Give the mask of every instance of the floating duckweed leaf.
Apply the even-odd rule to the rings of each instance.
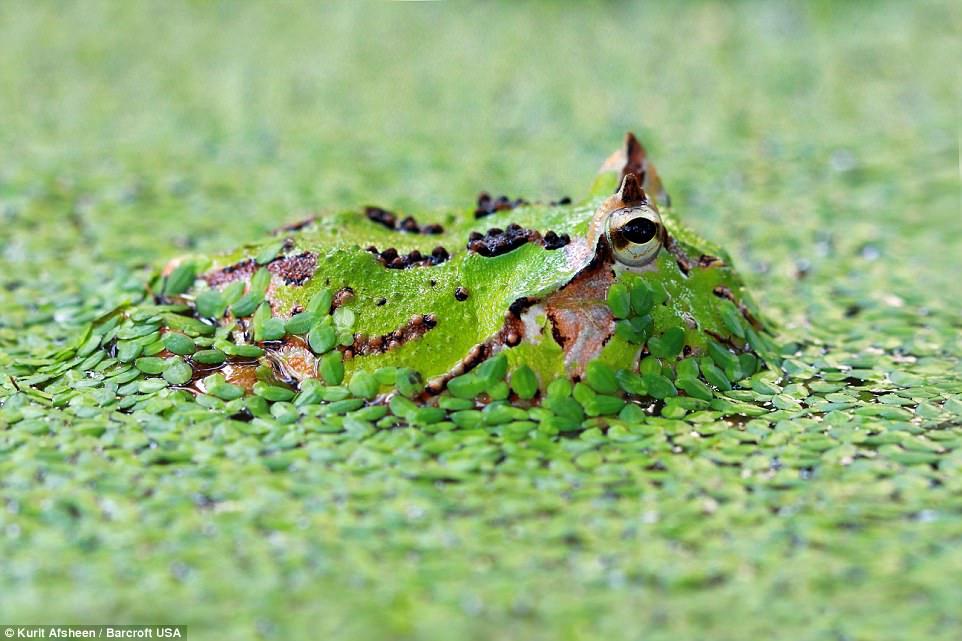
[[[396,385],[399,368],[391,366],[381,367],[372,372],[379,385],[388,386]]]
[[[607,294],[607,303],[613,316],[617,319],[621,319],[628,318],[631,310],[630,305],[630,295],[627,287],[623,283],[617,282],[609,287]]]
[[[597,394],[584,403],[584,410],[587,416],[591,417],[598,416],[607,416],[617,414],[625,405],[625,400],[619,397],[601,394]]]
[[[418,406],[410,399],[399,395],[395,395],[390,400],[389,405],[391,412],[396,416],[407,418],[414,416],[418,410]]]
[[[175,296],[184,293],[192,286],[196,276],[196,266],[191,262],[187,262],[180,265],[173,270],[166,279],[163,292],[166,296]]]
[[[546,391],[547,396],[552,397],[566,397],[571,395],[573,388],[573,384],[568,378],[559,378],[554,380],[547,386]]]
[[[308,304],[305,311],[321,316],[329,314],[333,299],[333,292],[328,288],[323,288],[313,295]]]
[[[207,365],[218,365],[224,363],[226,359],[226,354],[218,349],[210,349],[198,351],[193,355],[193,360],[199,363]]]
[[[510,382],[512,389],[519,398],[526,400],[530,400],[537,394],[538,388],[538,380],[534,371],[528,365],[521,365],[512,372]]]
[[[642,359],[639,364],[639,370],[641,374],[661,374],[663,367],[661,362],[657,357],[649,356]]]
[[[188,355],[193,354],[196,349],[194,341],[185,335],[177,332],[169,332],[164,335],[163,340],[165,348],[173,354],[182,355]]]
[[[258,265],[264,265],[274,260],[284,247],[283,241],[266,246],[260,251],[255,258],[255,263]]]
[[[616,378],[622,390],[627,393],[638,396],[643,396],[647,395],[647,388],[641,375],[626,369],[621,369],[616,374]]]
[[[596,392],[590,387],[584,383],[579,382],[574,385],[572,394],[576,401],[583,405],[586,402],[595,396]]]
[[[753,354],[747,352],[738,355],[739,367],[741,374],[740,379],[749,376],[755,373],[758,369],[759,362],[757,357]]]
[[[486,387],[494,385],[504,380],[507,373],[508,365],[507,357],[502,353],[489,358],[479,365],[474,373],[478,378],[484,381]]]
[[[244,358],[257,358],[264,355],[265,351],[261,348],[255,345],[226,343],[217,347],[229,355]]]
[[[677,395],[677,391],[675,387],[669,379],[659,374],[649,373],[642,376],[649,395],[657,399],[663,399]]]
[[[190,317],[173,314],[163,314],[164,324],[169,328],[180,332],[190,336],[209,336],[215,334],[215,327],[196,319]]]
[[[117,344],[117,359],[121,362],[127,363],[132,361],[140,355],[143,349],[143,346],[135,341],[119,341]]]
[[[348,386],[350,392],[356,397],[370,400],[376,396],[379,390],[379,385],[373,374],[364,370],[358,370],[352,376]]]
[[[172,357],[169,361],[162,374],[165,380],[173,385],[182,385],[190,381],[194,372],[191,367],[179,357]]]
[[[615,335],[632,344],[641,344],[648,338],[645,334],[637,330],[632,320],[624,319],[616,321],[615,328]]]
[[[713,398],[713,394],[710,388],[696,378],[689,376],[682,376],[680,374],[674,383],[692,397],[709,401]]]
[[[508,399],[511,393],[511,389],[507,381],[502,380],[493,385],[489,385],[486,391],[491,401],[499,401]]]
[[[256,293],[262,296],[266,294],[271,282],[271,273],[264,267],[260,267],[252,276],[249,283],[249,292]]]
[[[597,392],[601,394],[616,394],[619,390],[619,384],[614,371],[610,366],[598,360],[595,360],[587,364],[585,374],[588,385]]]
[[[137,369],[144,373],[153,375],[160,374],[167,368],[168,363],[165,359],[157,357],[143,357],[135,359],[134,365]]]
[[[225,313],[228,303],[225,296],[215,289],[206,289],[197,295],[195,302],[196,313],[200,316],[206,318],[220,318]]]
[[[399,393],[409,398],[413,398],[420,394],[424,389],[424,383],[419,372],[409,368],[397,368],[395,376],[395,384]]]
[[[679,361],[676,365],[676,376],[678,379],[685,378],[690,378],[697,379],[700,372],[698,365],[697,359],[693,358],[686,358]]]
[[[730,368],[737,368],[739,364],[736,356],[727,349],[714,340],[708,340],[708,348],[709,354],[716,365],[722,370]]]
[[[264,294],[256,291],[251,291],[244,295],[236,302],[231,305],[231,312],[235,317],[240,318],[251,316],[264,300]]]
[[[277,401],[290,401],[296,393],[292,390],[281,386],[268,384],[263,381],[257,381],[253,386],[253,390],[254,394],[268,401],[274,402]]]
[[[315,322],[317,316],[312,312],[303,312],[293,316],[285,322],[284,326],[286,334],[297,335],[301,335],[306,333],[311,329]]]
[[[486,389],[487,385],[487,381],[474,373],[470,373],[453,378],[447,382],[446,389],[453,395],[460,398],[470,399],[474,398]]]
[[[553,413],[558,416],[580,424],[584,419],[584,411],[582,405],[576,400],[570,396],[562,397],[548,397],[543,401],[543,405]]]
[[[337,343],[337,335],[335,330],[331,325],[323,324],[316,324],[310,331],[307,336],[309,346],[314,353],[320,355],[325,354],[334,348]]]
[[[473,408],[475,405],[474,400],[458,398],[447,394],[442,394],[438,400],[438,406],[449,411],[453,411],[469,409]]]
[[[226,306],[230,306],[237,302],[244,295],[245,285],[244,281],[240,280],[236,280],[227,285],[221,292],[222,301]]]
[[[349,332],[354,326],[356,319],[354,311],[350,308],[342,306],[334,310],[333,318],[335,327],[339,333]]]
[[[324,381],[330,385],[340,385],[344,377],[344,368],[341,353],[334,351],[325,354],[321,357],[318,367],[318,371]]]
[[[720,300],[717,304],[720,315],[725,325],[731,333],[740,338],[745,337],[745,328],[742,315],[731,301],[727,300]]]
[[[702,375],[707,382],[722,391],[728,391],[732,389],[731,383],[723,371],[717,367],[711,359],[706,357],[699,360],[700,364]]]
[[[654,295],[650,286],[643,280],[640,279],[632,284],[630,291],[630,302],[631,310],[635,316],[641,317],[650,313],[654,305]]]

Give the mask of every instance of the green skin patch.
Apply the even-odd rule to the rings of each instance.
[[[412,372],[427,385],[423,401],[447,388],[456,396],[499,398],[518,393],[506,384],[511,372],[523,367],[522,394],[529,398],[560,377],[577,382],[601,368],[628,380],[619,392],[657,398],[680,393],[701,398],[755,373],[775,352],[760,316],[725,252],[686,229],[668,206],[661,182],[631,134],[619,161],[606,164],[584,202],[573,205],[503,203],[491,211],[426,213],[409,220],[377,208],[335,213],[276,231],[271,237],[224,254],[185,256],[171,263],[154,285],[164,302],[181,306],[166,328],[200,338],[197,349],[179,334],[166,336],[163,346],[196,370],[188,377],[183,364],[162,373],[179,383],[207,380],[200,390],[234,396],[239,388],[269,398],[289,396],[270,387],[301,389],[305,380],[319,379],[333,386],[351,380],[350,393],[367,399],[397,389],[392,371]],[[477,366],[497,355],[494,375]],[[635,227],[613,227],[623,218]]]

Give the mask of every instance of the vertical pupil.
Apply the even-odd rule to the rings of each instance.
[[[657,224],[647,218],[639,217],[631,220],[624,224],[620,230],[623,237],[629,241],[636,244],[644,244],[650,241],[655,237],[657,229]]]

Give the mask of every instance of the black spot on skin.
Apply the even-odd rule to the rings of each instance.
[[[520,247],[529,242],[533,242],[540,239],[540,235],[535,231],[525,229],[516,224],[512,223],[506,229],[490,228],[484,236],[475,231],[470,234],[467,246],[469,250],[486,257],[494,257],[502,255]]]
[[[551,201],[549,206],[570,205],[572,202],[572,198],[566,196],[556,201]]]
[[[552,231],[548,231],[543,238],[543,246],[548,250],[555,250],[570,244],[570,236],[566,233],[559,235]]]
[[[491,228],[484,234],[477,232],[470,232],[466,248],[485,257],[495,257],[509,252],[529,242],[540,242],[547,250],[556,250],[570,243],[570,238],[568,234],[559,235],[553,231],[548,231],[543,238],[538,231],[523,228],[513,222],[506,229],[496,228]]]
[[[487,192],[481,192],[478,197],[477,201],[477,205],[474,213],[476,218],[480,218],[491,215],[500,211],[505,211],[529,204],[528,202],[521,198],[510,200],[507,196],[503,195],[493,199]]]
[[[365,208],[365,214],[368,219],[393,231],[408,233],[430,235],[435,235],[443,233],[443,227],[438,224],[431,224],[420,226],[414,217],[408,216],[398,221],[398,215],[392,212],[379,207],[369,206]]]
[[[457,301],[462,302],[469,298],[469,293],[467,289],[459,286],[455,289],[454,296]]]
[[[520,318],[524,311],[533,305],[537,303],[537,299],[529,297],[521,297],[512,302],[509,306],[509,313],[515,317]]]
[[[438,265],[448,260],[450,256],[446,249],[440,246],[436,247],[429,256],[423,256],[419,250],[413,250],[406,255],[400,255],[394,247],[380,251],[372,245],[365,249],[374,255],[381,264],[389,269],[404,269],[412,267],[421,267]]]
[[[377,299],[376,303],[376,306],[381,306],[385,305],[387,301],[386,298],[381,298]]]

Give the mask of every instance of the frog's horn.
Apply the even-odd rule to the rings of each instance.
[[[623,178],[617,194],[624,206],[627,206],[640,203],[648,200],[647,195],[638,176],[633,173],[627,173]]]
[[[623,186],[625,177],[630,174],[637,175],[642,187],[648,194],[653,194],[659,206],[670,207],[670,199],[664,188],[653,163],[649,159],[644,147],[630,131],[625,136],[625,143],[623,147],[612,154],[599,169],[599,175],[592,189],[592,195],[601,195],[606,192],[610,193],[613,188],[616,192]]]

